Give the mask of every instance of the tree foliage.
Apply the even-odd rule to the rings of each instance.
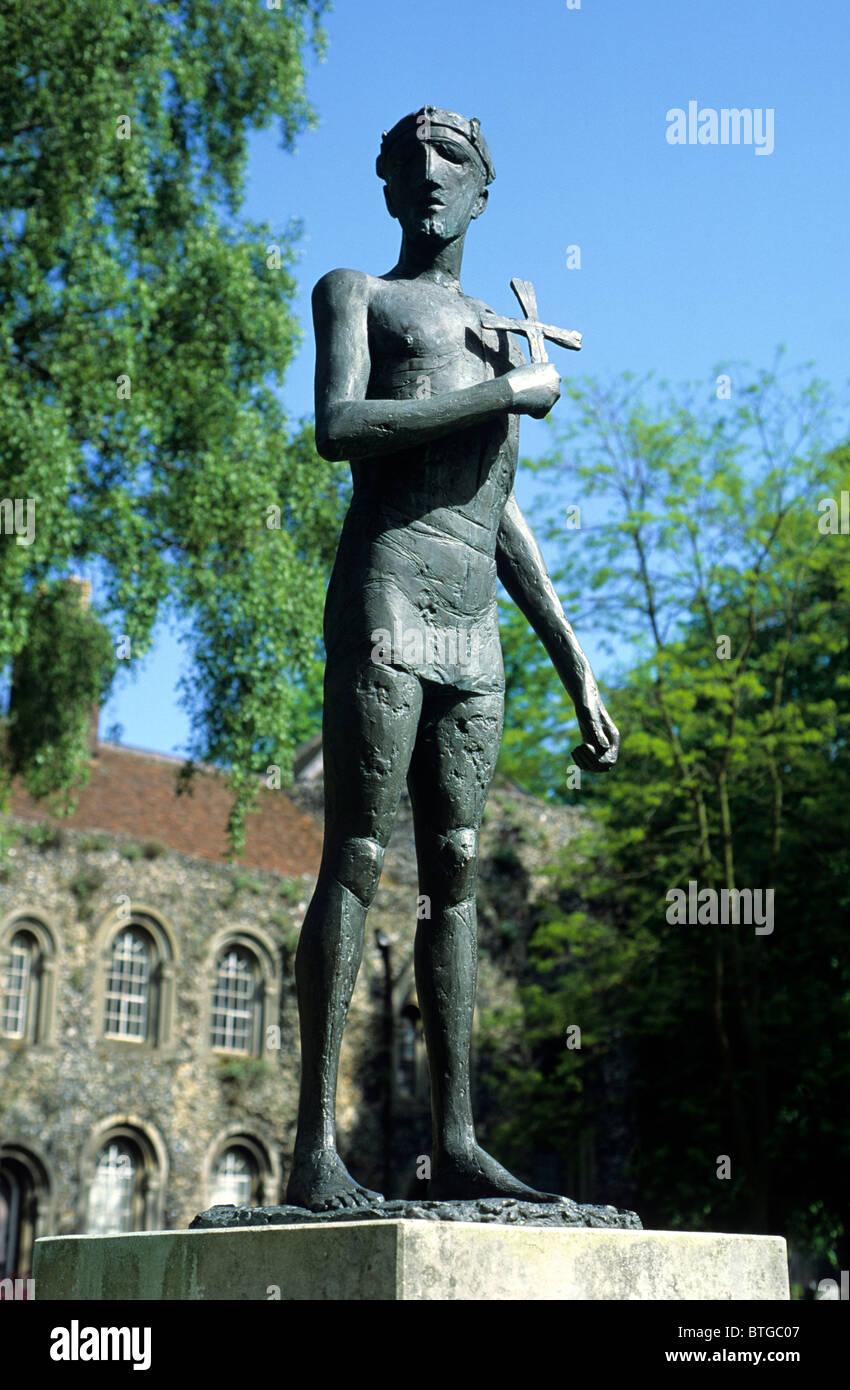
[[[318,460],[306,429],[291,439],[278,391],[299,337],[291,309],[294,228],[252,223],[240,216],[248,133],[275,123],[285,150],[313,117],[304,93],[303,52],[309,43],[320,52],[322,0],[286,0],[275,10],[249,0],[166,0],[115,6],[111,0],[30,5],[18,0],[0,14],[0,410],[0,496],[33,501],[36,532],[31,544],[0,534],[0,668],[9,668],[33,636],[37,590],[75,572],[94,578],[94,609],[130,644],[131,662],[146,652],[157,615],[170,610],[191,624],[194,671],[183,694],[193,719],[195,757],[230,766],[237,798],[232,830],[237,845],[256,772],[289,762],[303,688],[313,690],[329,539],[338,527],[343,474]]]
[[[6,732],[6,777],[22,776],[29,793],[38,798],[54,795],[71,802],[75,790],[87,780],[92,718],[114,673],[115,654],[108,630],[92,615],[73,583],[58,583],[52,586],[39,585],[34,595],[29,639],[16,661]]]

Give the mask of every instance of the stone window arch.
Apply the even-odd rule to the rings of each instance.
[[[267,1026],[278,1023],[280,994],[280,971],[274,946],[262,933],[254,930],[222,932],[213,942],[208,966],[206,991],[208,1020],[205,1032],[209,1047],[214,1053],[259,1057],[263,1055]]]
[[[160,1229],[162,1224],[168,1164],[163,1140],[151,1125],[132,1116],[112,1118],[99,1124],[87,1144],[82,1161],[80,1226],[84,1233],[101,1235]]]
[[[31,1276],[34,1241],[38,1238],[52,1233],[52,1200],[53,1186],[47,1164],[28,1146],[15,1143],[5,1143],[0,1146],[0,1279],[9,1278],[25,1279]]]
[[[175,976],[176,948],[174,936],[161,917],[146,907],[136,906],[121,898],[117,912],[111,914],[101,926],[98,936],[97,1009],[100,1036],[104,1042],[163,1048],[171,1044]]]
[[[26,911],[16,913],[6,921],[0,933],[0,1037],[14,1044],[36,1044],[51,1041],[53,1032],[56,967],[56,941],[53,931],[40,916]]]
[[[280,1169],[273,1147],[247,1131],[233,1130],[220,1137],[209,1149],[205,1166],[205,1181],[208,1206],[232,1204],[238,1206],[272,1205],[276,1203],[280,1188]]]

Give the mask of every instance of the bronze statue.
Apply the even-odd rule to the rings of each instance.
[[[497,576],[531,623],[575,705],[583,740],[572,756],[582,769],[605,772],[616,761],[619,738],[512,491],[517,464],[519,415],[543,418],[559,398],[560,376],[543,352],[543,337],[577,348],[579,336],[538,324],[531,285],[514,282],[526,320],[505,320],[461,290],[459,276],[467,226],[484,211],[495,170],[478,121],[426,106],[385,133],[377,163],[389,212],[403,228],[399,263],[382,277],[343,268],[323,276],[312,294],[316,341],[316,439],[323,458],[351,461],[353,498],[342,533],[325,609],[326,664],[323,737],[326,800],[324,850],[318,883],[304,922],[296,962],[303,1066],[297,1139],[286,1201],[317,1212],[364,1206],[383,1200],[353,1180],[335,1150],[335,1094],[342,1032],[363,949],[365,923],[406,779],[414,813],[420,892],[430,900],[431,916],[416,925],[415,970],[431,1074],[433,1139],[430,1199],[508,1197],[537,1202],[562,1200],[524,1186],[476,1144],[470,1100],[469,1054],[477,969],[475,896],[479,824],[498,755],[503,721],[504,676],[497,620]],[[533,360],[528,364],[511,334],[527,335]]]

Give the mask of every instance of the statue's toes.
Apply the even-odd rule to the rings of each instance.
[[[331,1212],[344,1209],[351,1205],[348,1194],[344,1192],[335,1192],[328,1195],[323,1201],[321,1206],[321,1210],[327,1212]]]
[[[358,1204],[364,1206],[370,1206],[384,1202],[384,1198],[382,1194],[365,1188],[357,1188]]]

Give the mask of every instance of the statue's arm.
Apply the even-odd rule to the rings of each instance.
[[[574,703],[584,743],[573,751],[574,761],[585,770],[606,772],[616,761],[619,748],[619,734],[605,708],[589,663],[568,620],[550,579],[541,553],[512,493],[505,507],[498,535],[496,557],[498,576],[510,596],[523,613],[542,642],[564,687]]]
[[[559,394],[559,379],[555,367],[527,366],[491,380],[439,396],[415,400],[366,399],[371,369],[368,334],[369,278],[351,270],[335,270],[323,277],[313,291],[313,312],[316,346],[315,403],[317,452],[332,461],[394,454],[423,444],[468,426],[489,421],[507,412],[546,415]]]

